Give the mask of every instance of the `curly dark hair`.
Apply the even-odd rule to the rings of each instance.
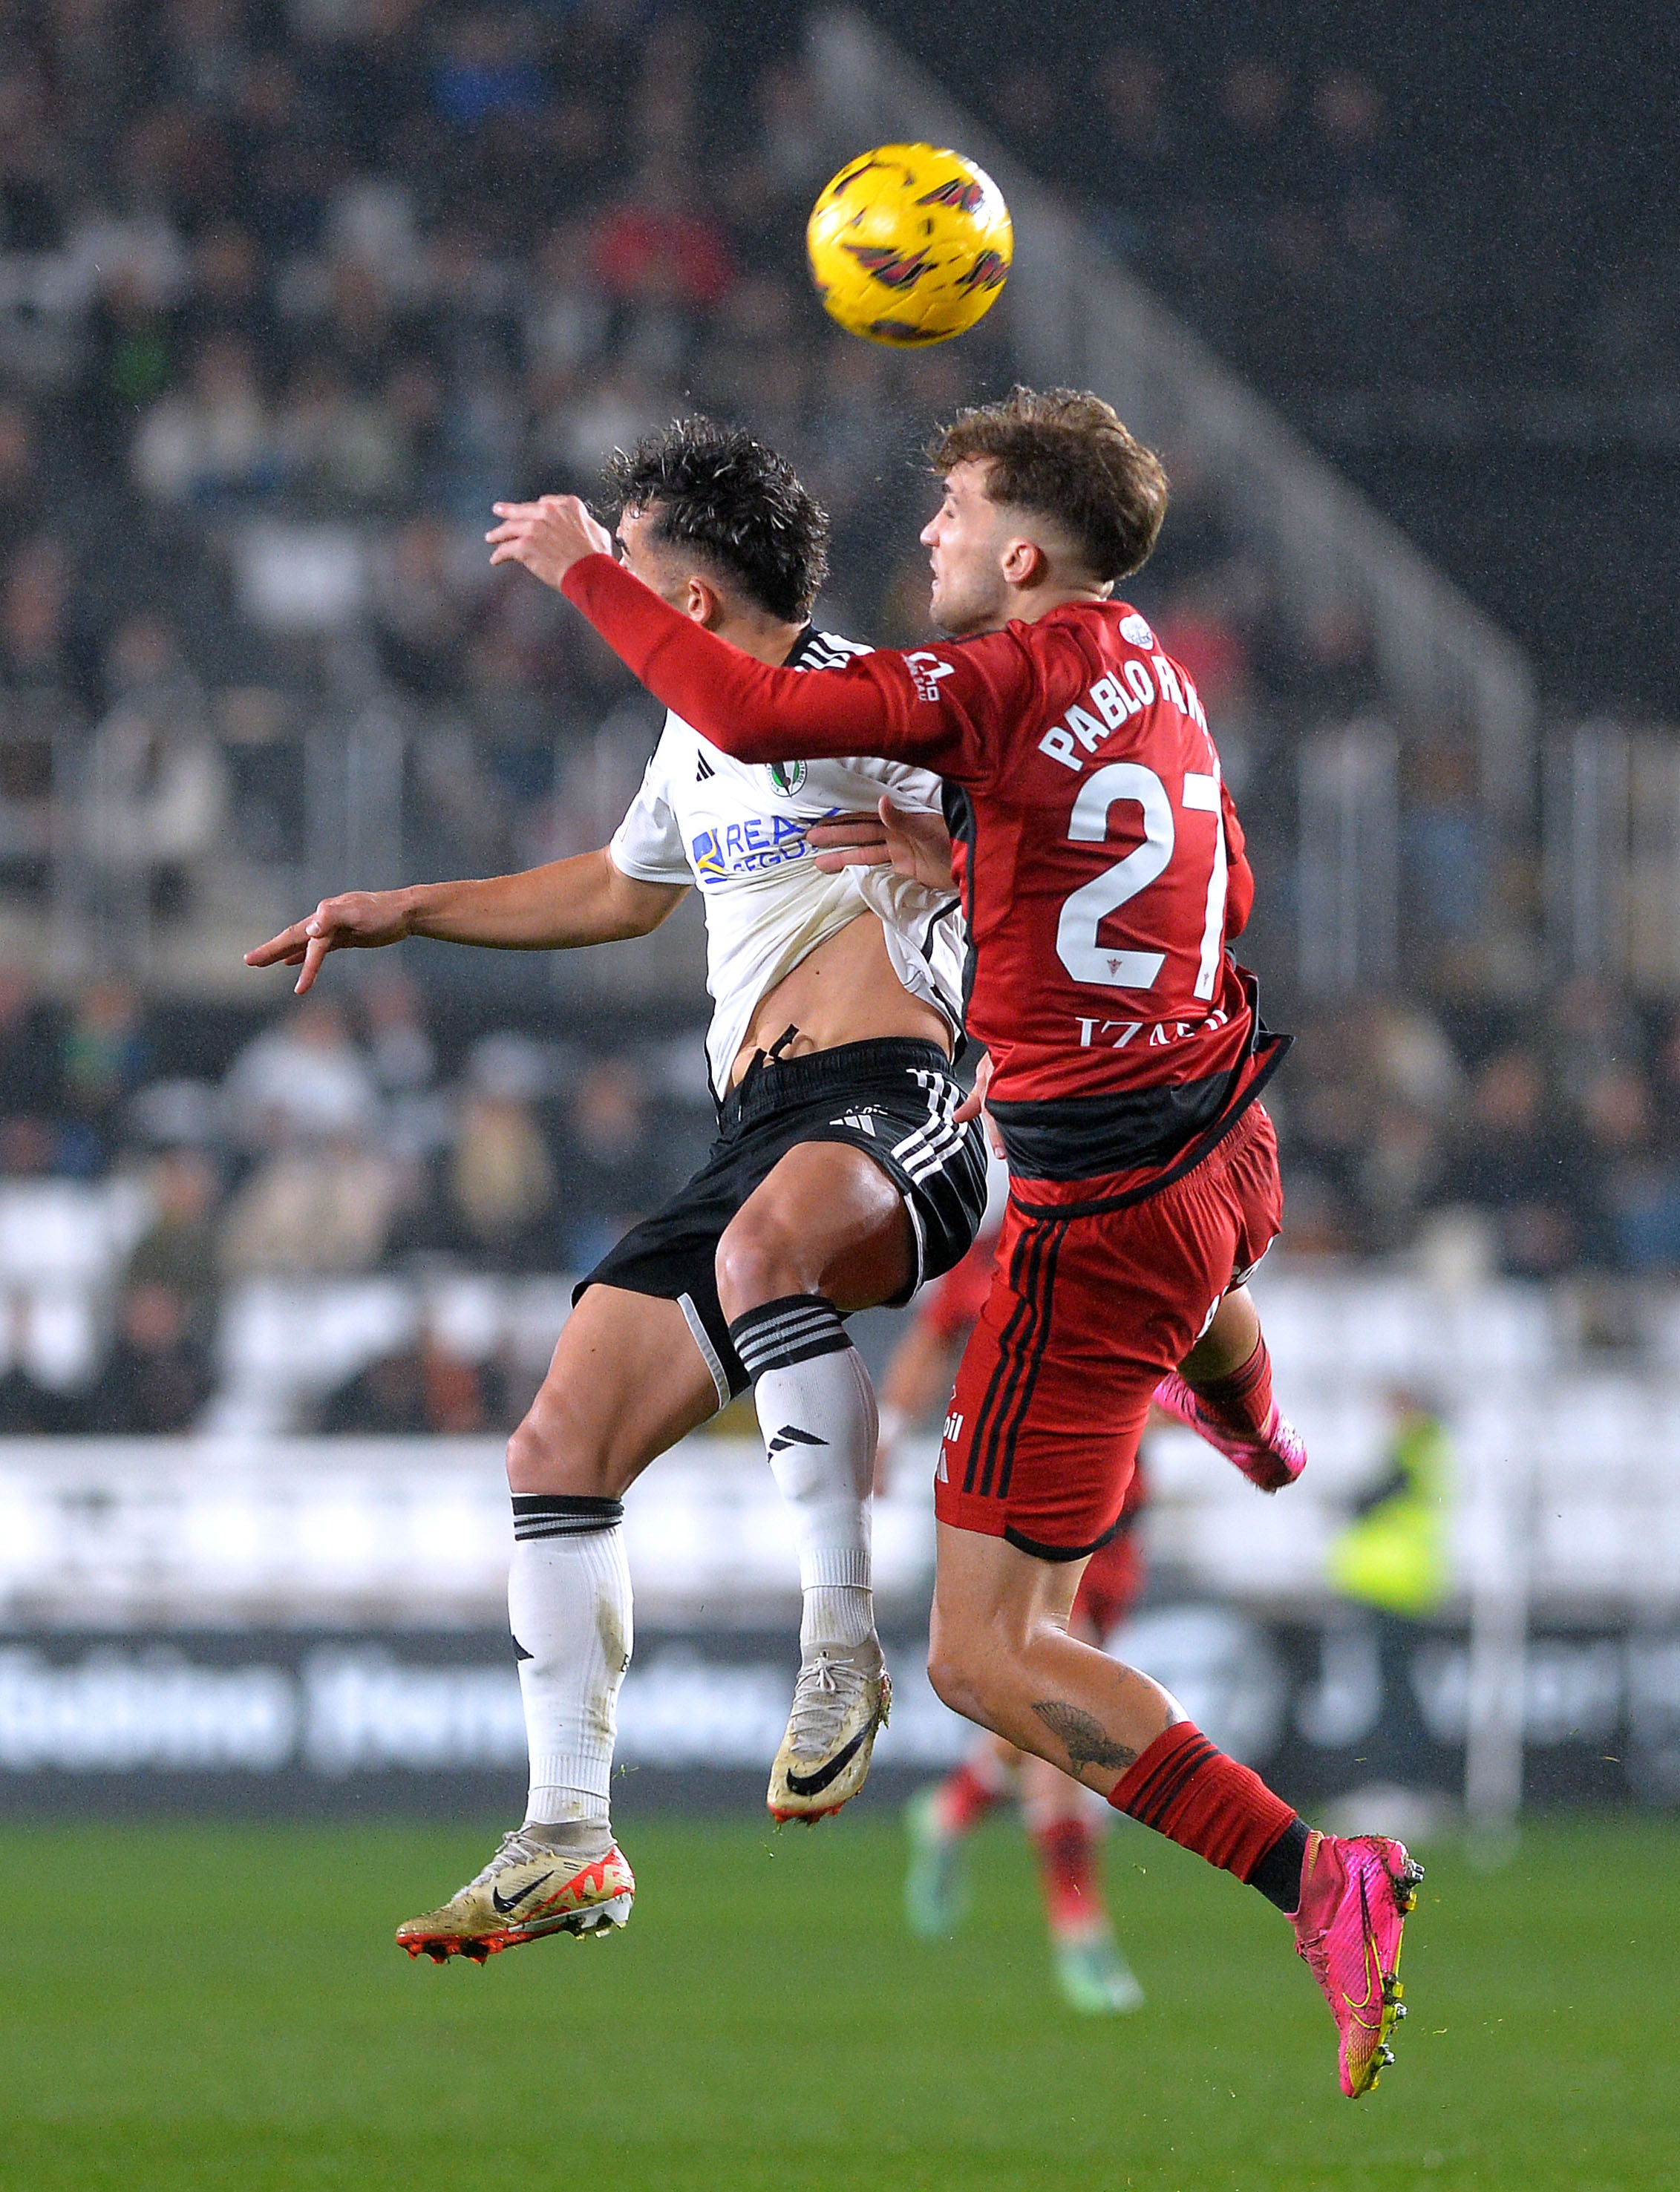
[[[784,622],[805,619],[827,573],[828,517],[785,459],[746,431],[697,415],[678,420],[644,437],[629,451],[616,450],[603,474],[607,489],[621,510],[652,517],[652,539],[679,547],[723,578],[736,582],[755,604]]]
[[[1091,392],[1058,388],[1040,392],[1018,385],[1001,402],[962,410],[927,452],[935,471],[943,475],[964,460],[977,460],[988,464],[987,492],[991,499],[1052,521],[1071,535],[1095,577],[1107,582],[1125,578],[1140,568],[1153,550],[1167,507],[1169,483],[1157,455],[1134,438],[1108,403]]]

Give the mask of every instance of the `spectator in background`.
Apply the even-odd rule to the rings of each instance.
[[[534,1113],[534,1100],[540,1085],[540,1063],[531,1047],[504,1037],[478,1046],[469,1084],[461,1097],[454,1144],[446,1167],[446,1195],[461,1245],[478,1259],[529,1266],[557,1263],[554,1224],[557,1186],[555,1167]]]
[[[279,333],[260,243],[249,231],[231,221],[219,221],[205,231],[193,246],[188,293],[174,314],[173,346],[191,354],[207,341],[230,335],[249,346],[250,353],[259,357],[273,355],[278,346]]]
[[[1640,1068],[1631,1062],[1606,1066],[1589,1087],[1582,1108],[1588,1143],[1588,1171],[1593,1181],[1593,1221],[1586,1244],[1591,1260],[1640,1276],[1674,1276],[1680,1269],[1680,1168],[1659,1152],[1651,1087]]]
[[[151,1063],[140,998],[132,985],[120,978],[109,977],[90,983],[74,1004],[62,1040],[62,1084],[67,1115],[60,1161],[62,1168],[83,1174],[101,1171],[120,1141],[123,1114],[131,1096],[144,1081]]]
[[[462,690],[467,644],[483,594],[484,559],[478,543],[465,540],[458,530],[436,514],[410,518],[376,546],[372,569],[373,611],[377,647],[386,673],[407,692],[423,701],[455,699]]]
[[[1094,87],[1097,103],[1091,158],[1072,180],[1099,198],[1095,211],[1108,231],[1123,248],[1139,248],[1157,241],[1159,228],[1182,202],[1176,133],[1169,110],[1166,71],[1157,56],[1142,48],[1126,46],[1116,49],[1096,67]]]
[[[31,1367],[32,1305],[27,1294],[19,1293],[7,1304],[7,1359],[3,1373],[0,1373],[0,1437],[71,1434],[82,1429],[82,1413],[73,1396],[43,1381]]]
[[[266,1158],[249,1176],[227,1207],[220,1241],[220,1269],[231,1278],[351,1274],[372,1270],[383,1257],[409,1186],[407,1168],[386,1153],[340,1135],[294,1144]]]
[[[1479,1206],[1492,1212],[1498,1227],[1502,1264],[1513,1276],[1544,1277],[1565,1269],[1578,1248],[1582,1226],[1574,1200],[1579,1180],[1578,1153],[1549,1107],[1544,1070],[1534,1052],[1517,1047],[1500,1053],[1484,1064],[1472,1086],[1470,1112],[1449,1167],[1443,1200]]]
[[[248,1150],[283,1145],[294,1138],[355,1137],[371,1128],[377,1115],[377,1096],[368,1064],[352,1041],[344,1010],[333,998],[317,994],[296,1004],[283,1024],[267,1029],[240,1053],[229,1069],[223,1087],[234,1138]]]
[[[198,1338],[209,1338],[219,1282],[216,1218],[220,1182],[214,1165],[203,1150],[181,1147],[163,1152],[153,1164],[147,1182],[152,1214],[130,1254],[123,1281],[127,1293],[146,1286],[164,1286],[184,1306],[188,1332]]]
[[[659,1180],[650,1173],[647,1095],[643,1079],[630,1058],[596,1059],[580,1071],[572,1092],[569,1142],[563,1198],[563,1223],[569,1256],[573,1268],[588,1269],[659,1199]]]
[[[40,534],[14,551],[9,566],[0,576],[0,682],[14,691],[61,688],[77,682],[72,616],[74,569],[66,545],[52,534]]]
[[[54,1121],[61,1110],[64,1095],[59,1014],[40,994],[32,978],[21,968],[0,968],[0,1120],[9,1123],[20,1118],[44,1122]]]
[[[228,789],[225,762],[209,726],[203,690],[180,657],[174,634],[163,618],[145,614],[130,618],[119,628],[108,655],[107,683],[116,697],[88,746],[78,821],[95,887],[118,916],[143,917],[146,912],[180,913],[189,906],[197,871],[221,848]]]
[[[245,337],[230,334],[209,337],[198,347],[186,389],[158,397],[143,419],[134,444],[134,475],[145,493],[165,504],[210,503],[266,493],[278,484],[280,475],[272,421],[256,374],[252,347]]]
[[[0,568],[3,567],[14,551],[40,522],[43,488],[38,463],[38,439],[35,420],[23,402],[9,396],[0,396]]]
[[[1452,741],[1437,737],[1415,746],[1409,756],[1408,794],[1403,808],[1401,859],[1414,888],[1414,921],[1433,932],[1445,956],[1441,973],[1451,982],[1473,971],[1466,962],[1485,930],[1486,884],[1490,864],[1482,807],[1477,798],[1473,755],[1466,740]]]
[[[317,1427],[324,1435],[471,1436],[508,1428],[494,1366],[472,1363],[453,1351],[429,1323],[413,1344],[370,1361],[322,1401]]]
[[[165,1282],[151,1281],[129,1287],[119,1301],[117,1333],[113,1346],[86,1399],[83,1413],[87,1430],[100,1434],[152,1435],[190,1430],[209,1397],[214,1381],[207,1344],[193,1330],[191,1304],[186,1296]]]

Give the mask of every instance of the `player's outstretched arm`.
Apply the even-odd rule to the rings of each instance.
[[[901,808],[884,796],[873,813],[861,812],[835,814],[811,825],[806,834],[818,868],[831,873],[847,866],[890,865],[896,872],[934,890],[951,891],[957,888],[951,871],[951,842],[942,817],[931,810]]]
[[[955,649],[877,650],[831,670],[796,671],[763,664],[686,618],[612,559],[609,539],[576,497],[546,496],[535,503],[494,505],[499,524],[488,534],[494,563],[516,561],[571,600],[649,691],[710,740],[738,759],[757,762],[870,754],[918,763],[967,784],[977,780],[987,766],[980,722],[1005,720],[1023,704],[1031,685],[1031,671],[1020,644],[1008,633],[989,634]]]
[[[243,956],[249,967],[297,966],[300,970],[295,990],[300,996],[311,988],[325,956],[336,950],[375,948],[414,937],[508,950],[567,949],[644,935],[660,924],[685,894],[685,886],[646,882],[624,875],[605,848],[502,877],[419,885],[378,893],[348,892],[321,901],[313,913]]]

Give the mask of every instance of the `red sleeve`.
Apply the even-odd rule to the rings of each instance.
[[[763,665],[680,614],[605,554],[580,558],[566,574],[562,589],[651,693],[707,739],[738,759],[753,762],[870,755],[917,764],[970,785],[986,775],[993,728],[1016,716],[1030,699],[1037,679],[1027,649],[1011,631],[905,652],[884,650],[854,658],[839,670],[794,671]]]
[[[1246,927],[1252,910],[1254,894],[1254,882],[1252,870],[1246,856],[1244,835],[1228,787],[1221,779],[1222,810],[1226,843],[1228,865],[1226,933],[1228,939],[1240,935]]]

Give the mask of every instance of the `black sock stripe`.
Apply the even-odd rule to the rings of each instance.
[[[1029,1251],[1023,1259],[1020,1293],[1027,1312],[1014,1341],[1013,1358],[997,1407],[987,1427],[985,1454],[982,1458],[980,1488],[982,1497],[992,1497],[1003,1436],[1014,1414],[1016,1401],[1038,1343],[1043,1312],[1038,1282],[1052,1230],[1048,1224],[1035,1224]]]
[[[1204,1738],[1201,1745],[1189,1745],[1169,1764],[1163,1775],[1154,1776],[1154,1784],[1131,1809],[1131,1815],[1158,1832],[1160,1823],[1186,1786],[1218,1755],[1214,1746]]]
[[[623,1521],[624,1504],[617,1498],[583,1495],[515,1494],[511,1496],[514,1537],[521,1542],[540,1538],[601,1533],[616,1527]]]
[[[754,1382],[771,1370],[787,1367],[827,1355],[849,1350],[853,1344],[843,1328],[831,1333],[820,1332],[802,1341],[787,1342],[763,1352],[737,1348],[738,1354]]]
[[[729,1328],[732,1340],[762,1326],[775,1324],[788,1317],[817,1315],[838,1316],[834,1303],[826,1297],[813,1294],[798,1294],[780,1298],[751,1308],[730,1322]]]
[[[754,1383],[767,1372],[849,1349],[851,1344],[835,1304],[825,1296],[786,1297],[749,1310],[729,1326],[730,1340],[742,1364]]]
[[[1197,1746],[1192,1743],[1174,1749],[1168,1757],[1157,1762],[1142,1782],[1133,1791],[1126,1809],[1135,1815],[1135,1807],[1148,1805],[1165,1777],[1169,1776],[1187,1750],[1193,1752]]]
[[[1199,1732],[1196,1740],[1180,1746],[1153,1768],[1148,1778],[1134,1792],[1134,1802],[1143,1810],[1153,1809],[1163,1788],[1169,1783],[1175,1784],[1182,1778],[1181,1768],[1200,1767],[1214,1751],[1214,1745]]]
[[[1012,1408],[1002,1442],[1002,1465],[998,1481],[998,1497],[1006,1498],[1009,1492],[1018,1438],[1024,1426],[1049,1348],[1052,1324],[1054,1287],[1061,1247],[1066,1236],[1065,1226],[1053,1224],[1037,1279],[1040,1300],[1038,1323],[1033,1337],[1032,1349],[1016,1405]]]

